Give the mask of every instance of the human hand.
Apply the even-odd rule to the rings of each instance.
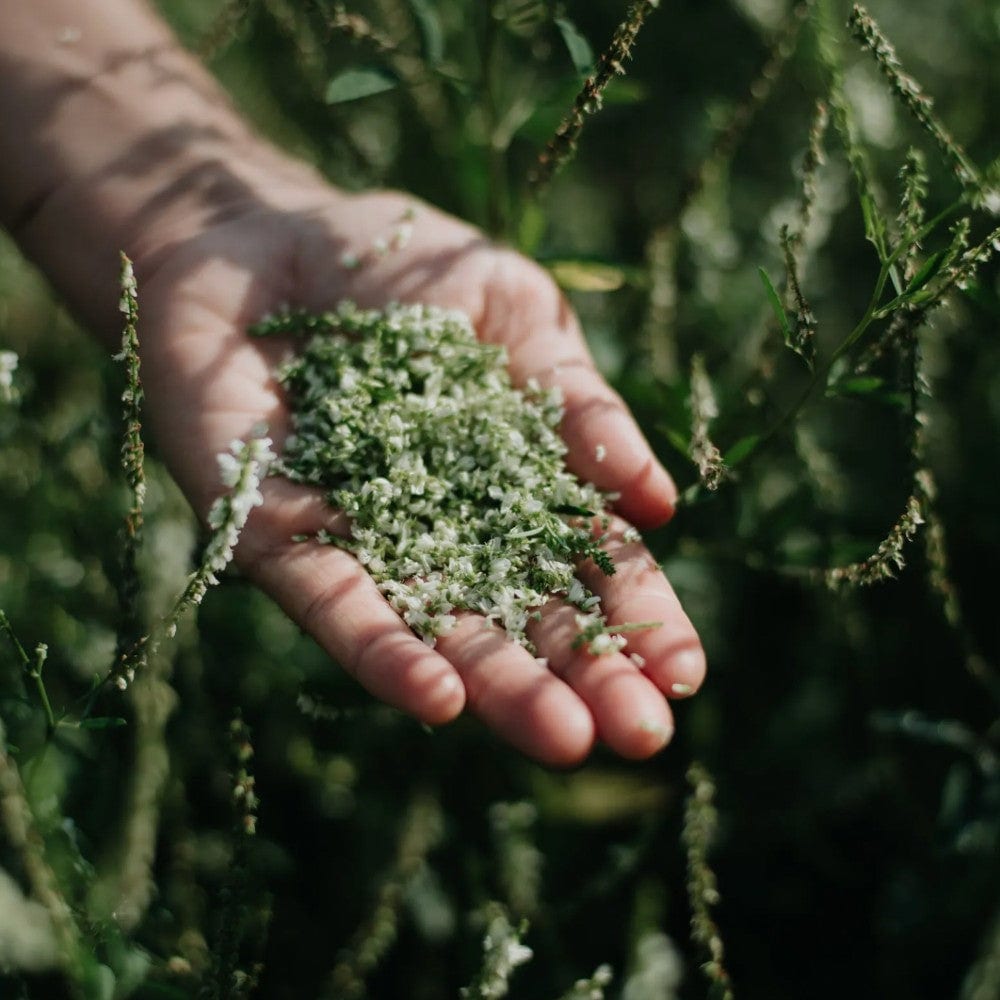
[[[576,609],[554,598],[528,632],[549,667],[470,613],[431,649],[408,629],[352,555],[332,546],[292,538],[324,529],[344,533],[346,519],[327,506],[320,492],[275,477],[264,483],[265,504],[251,515],[237,550],[237,564],[374,696],[430,724],[447,723],[466,705],[504,739],[539,761],[564,766],[582,761],[597,738],[625,757],[642,758],[659,751],[674,730],[667,698],[690,695],[704,678],[704,659],[696,633],[659,568],[641,543],[621,540],[626,521],[647,528],[670,517],[676,491],[621,401],[596,372],[572,311],[546,274],[522,257],[489,243],[479,232],[408,197],[386,192],[348,197],[295,170],[275,173],[215,215],[146,235],[134,255],[140,283],[141,347],[149,420],[167,464],[202,518],[221,488],[215,456],[264,421],[279,449],[290,419],[272,371],[292,346],[247,337],[247,326],[286,305],[320,312],[346,297],[367,308],[404,300],[461,309],[469,314],[482,340],[506,345],[515,384],[534,376],[543,386],[561,385],[567,407],[561,429],[569,448],[567,463],[580,476],[621,495],[609,547],[618,571],[610,578],[588,563],[579,570],[584,583],[600,596],[608,622],[659,621],[662,626],[630,634],[628,647],[644,661],[642,669],[620,652],[598,656],[573,648]]]

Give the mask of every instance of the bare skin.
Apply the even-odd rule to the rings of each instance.
[[[672,514],[675,489],[620,399],[597,374],[572,311],[544,271],[459,221],[397,192],[346,195],[251,134],[207,76],[138,0],[112,0],[85,16],[76,51],[42,44],[81,20],[72,0],[45,0],[0,12],[0,98],[0,125],[0,217],[88,325],[111,345],[117,337],[116,256],[124,248],[136,263],[142,317],[140,335],[149,429],[172,473],[201,518],[220,489],[215,456],[263,421],[280,447],[289,416],[271,371],[291,345],[250,340],[246,325],[286,305],[322,310],[347,297],[367,306],[419,301],[466,310],[483,340],[507,345],[513,379],[561,385],[567,403],[562,429],[574,472],[622,495],[615,511],[639,528],[660,525]],[[621,653],[596,657],[570,647],[575,627],[571,608],[552,600],[531,635],[549,668],[470,614],[431,650],[397,616],[353,557],[335,548],[290,540],[323,526],[343,531],[345,521],[314,492],[274,478],[265,484],[266,501],[246,525],[236,556],[241,569],[373,695],[430,724],[446,723],[466,707],[519,750],[550,765],[572,765],[584,759],[597,739],[628,758],[644,758],[663,748],[674,728],[667,697],[687,696],[701,684],[706,664],[697,635],[656,563],[640,543],[611,542],[618,571],[612,578],[584,566],[585,582],[601,595],[610,622],[659,620],[663,626],[631,635],[629,647],[646,661],[641,669]],[[409,208],[414,210],[412,241],[380,258],[369,253]],[[355,269],[342,265],[345,252],[365,261]]]

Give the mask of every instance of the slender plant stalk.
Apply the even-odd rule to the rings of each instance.
[[[165,678],[166,667],[154,667],[136,681],[130,690],[135,712],[133,727],[135,756],[128,782],[124,824],[113,871],[104,879],[110,891],[110,909],[119,928],[126,933],[132,932],[139,924],[155,895],[156,887],[152,869],[156,854],[161,814],[161,802],[170,774],[170,762],[166,739],[166,725],[178,702],[176,693]]]
[[[607,49],[600,55],[596,72],[586,80],[570,111],[540,155],[529,179],[529,185],[537,195],[549,185],[556,173],[570,161],[575,153],[578,140],[588,117],[601,109],[604,92],[614,78],[625,73],[625,64],[630,57],[638,35],[646,19],[659,4],[659,0],[638,0],[629,6],[625,19],[617,28]]]
[[[47,656],[48,646],[42,642],[37,645],[33,657],[29,656],[18,639],[9,620],[4,611],[0,608],[0,632],[6,635],[17,657],[20,661],[25,675],[34,687],[46,718],[47,735],[50,739],[58,724],[52,707],[43,676],[43,666]]]
[[[901,295],[881,305],[895,265],[909,249],[913,243],[919,243],[949,216],[960,210],[963,204],[961,200],[951,204],[923,226],[910,242],[901,243],[887,255],[881,266],[873,291],[862,317],[824,362],[816,367],[808,383],[795,401],[761,436],[753,453],[757,453],[787,427],[807,404],[820,386],[825,386],[831,369],[868,331],[873,323],[886,317],[903,303]],[[950,281],[949,286],[959,283],[960,276],[957,272]]]
[[[676,309],[676,274],[678,220],[732,156],[759,110],[767,103],[788,61],[796,49],[802,27],[808,20],[817,0],[803,0],[795,6],[771,45],[762,68],[747,90],[747,97],[736,106],[722,127],[717,130],[708,152],[685,180],[671,219],[654,230],[647,245],[647,258],[651,283],[645,333],[654,373],[668,383],[676,378],[678,367],[673,329]]]
[[[330,974],[324,995],[331,1000],[356,1000],[367,995],[366,981],[385,956],[396,939],[398,919],[407,887],[441,837],[443,827],[440,806],[436,798],[425,790],[414,795],[402,824],[393,867],[376,892],[374,905],[368,917],[355,933],[349,945]]]
[[[252,917],[249,866],[249,847],[257,831],[257,812],[259,804],[251,763],[254,753],[250,730],[238,712],[229,724],[229,752],[232,780],[232,800],[234,811],[233,858],[222,894],[209,978],[199,996],[204,1000],[237,1000],[251,995],[256,989],[263,966],[259,958],[270,917],[270,906],[264,908],[262,926],[255,950],[258,957],[250,961],[248,968],[241,968],[241,951],[249,932]]]
[[[126,374],[126,385],[122,395],[124,432],[121,447],[121,460],[124,476],[130,492],[130,504],[124,523],[121,581],[118,590],[120,614],[116,653],[118,660],[139,633],[138,597],[140,589],[137,561],[143,538],[143,511],[146,489],[144,467],[144,444],[142,436],[141,411],[144,394],[141,382],[138,334],[137,330],[139,316],[136,281],[132,263],[125,254],[120,254],[120,285],[121,289],[120,310],[124,316],[122,347],[115,359],[123,362]]]
[[[33,893],[49,914],[58,945],[62,966],[74,996],[84,998],[81,984],[84,978],[83,948],[80,930],[75,917],[60,888],[56,875],[46,859],[44,841],[37,828],[17,765],[7,752],[5,728],[0,720],[0,817],[7,840],[17,852]]]
[[[689,407],[691,412],[691,436],[689,444],[689,455],[698,468],[700,480],[707,490],[714,492],[732,475],[719,450],[710,437],[710,425],[718,414],[718,409],[711,383],[701,355],[696,353],[692,359],[690,383]]]
[[[1000,993],[1000,911],[998,911],[984,938],[979,956],[966,975],[963,982],[959,1000],[994,1000]]]
[[[498,802],[490,807],[490,823],[495,848],[498,878],[506,903],[514,915],[531,919],[537,915],[541,905],[539,894],[544,856],[535,843],[533,827],[537,819],[537,808],[529,801]]]
[[[708,862],[708,855],[717,829],[718,819],[714,804],[715,787],[711,777],[702,764],[695,762],[688,768],[687,779],[691,790],[686,802],[682,839],[687,855],[688,896],[691,909],[692,939],[708,953],[708,959],[701,968],[709,981],[713,994],[721,1000],[733,1000],[734,995],[729,975],[724,964],[724,944],[711,910],[720,900],[716,877]]]
[[[933,101],[927,96],[914,78],[905,72],[892,45],[882,33],[871,14],[861,4],[855,4],[848,23],[853,35],[872,56],[889,84],[891,91],[924,130],[930,134],[941,150],[959,182],[970,191],[977,192],[983,187],[979,171],[933,112]]]
[[[716,133],[708,152],[695,170],[690,173],[682,189],[675,215],[679,217],[702,191],[710,178],[716,174],[731,157],[759,111],[766,105],[788,61],[795,52],[802,27],[808,20],[817,0],[802,0],[792,8],[787,19],[768,48],[764,64],[747,89],[745,99],[739,102]]]

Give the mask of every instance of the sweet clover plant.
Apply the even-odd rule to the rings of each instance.
[[[530,380],[523,389],[511,386],[504,347],[479,343],[467,315],[424,305],[393,305],[379,313],[343,303],[334,311],[320,315],[294,313],[268,318],[253,328],[256,334],[296,334],[310,337],[301,352],[278,371],[293,413],[293,431],[274,470],[294,481],[323,488],[331,505],[350,515],[350,538],[319,532],[320,540],[350,550],[367,569],[392,606],[429,645],[454,627],[456,610],[476,611],[505,629],[511,639],[534,651],[525,629],[538,609],[556,594],[578,608],[579,641],[595,655],[624,648],[623,627],[608,627],[599,600],[575,575],[578,561],[589,558],[609,575],[616,569],[602,545],[609,522],[606,497],[598,488],[575,478],[563,465],[566,448],[557,431],[562,413],[561,393]]]

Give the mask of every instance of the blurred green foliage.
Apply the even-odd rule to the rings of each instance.
[[[600,753],[574,774],[554,774],[524,761],[467,718],[434,734],[370,701],[262,596],[234,576],[222,582],[133,696],[108,702],[130,725],[45,739],[45,720],[8,645],[0,646],[0,714],[53,868],[96,948],[89,977],[140,997],[244,996],[257,979],[259,997],[353,996],[452,998],[477,972],[486,901],[497,898],[528,920],[533,959],[514,974],[514,997],[554,997],[607,961],[617,974],[608,996],[667,996],[665,984],[641,994],[652,935],[665,932],[685,957],[680,997],[704,996],[700,950],[690,942],[682,827],[686,767],[697,757],[714,776],[720,829],[711,856],[722,900],[714,909],[737,997],[989,997],[1000,989],[1000,719],[989,665],[1000,659],[995,579],[1000,558],[995,469],[1000,461],[1000,286],[994,261],[920,328],[918,345],[929,389],[922,459],[937,478],[936,512],[950,559],[949,581],[918,535],[896,580],[863,589],[825,588],[812,572],[869,557],[903,510],[913,485],[912,375],[904,351],[834,392],[818,392],[787,422],[811,375],[785,346],[759,267],[785,296],[780,226],[794,223],[815,101],[830,93],[823,44],[842,53],[844,88],[884,214],[893,219],[906,149],[921,148],[929,167],[929,217],[962,194],[931,138],[909,117],[846,27],[849,7],[834,0],[791,8],[784,0],[664,1],[643,27],[625,78],[610,83],[601,113],[589,116],[575,157],[537,199],[528,188],[530,169],[625,12],[622,2],[362,0],[347,6],[291,0],[160,0],[187,44],[201,46],[238,105],[267,134],[345,186],[396,185],[475,222],[557,268],[600,361],[687,492],[676,519],[649,539],[706,642],[711,677],[696,698],[677,706],[678,737],[657,760],[633,765]],[[0,347],[18,351],[20,404],[0,409],[0,604],[26,649],[47,642],[46,684],[54,706],[71,708],[114,655],[120,527],[129,501],[118,471],[120,371],[73,327],[11,245],[0,246]],[[982,169],[1000,152],[1000,9],[993,3],[874,0],[870,9],[950,130]],[[879,270],[845,152],[831,124],[816,184],[802,283],[817,321],[817,358],[828,358],[863,314]],[[153,456],[142,572],[147,615],[162,614],[198,549],[193,519]],[[692,359],[698,354],[718,404],[709,432],[737,474],[710,493],[689,458]],[[156,888],[130,885],[136,918],[112,912],[131,822],[151,787],[163,801],[148,833]],[[255,780],[257,836],[234,832],[232,772],[247,763]],[[61,997],[58,976],[0,977],[0,996]],[[230,722],[239,710],[252,736],[253,758],[230,758]],[[20,856],[0,833],[0,866],[23,879]],[[997,223],[981,210],[971,214],[974,243]],[[944,230],[925,241],[927,254],[947,244]],[[746,438],[779,429],[753,451]]]

